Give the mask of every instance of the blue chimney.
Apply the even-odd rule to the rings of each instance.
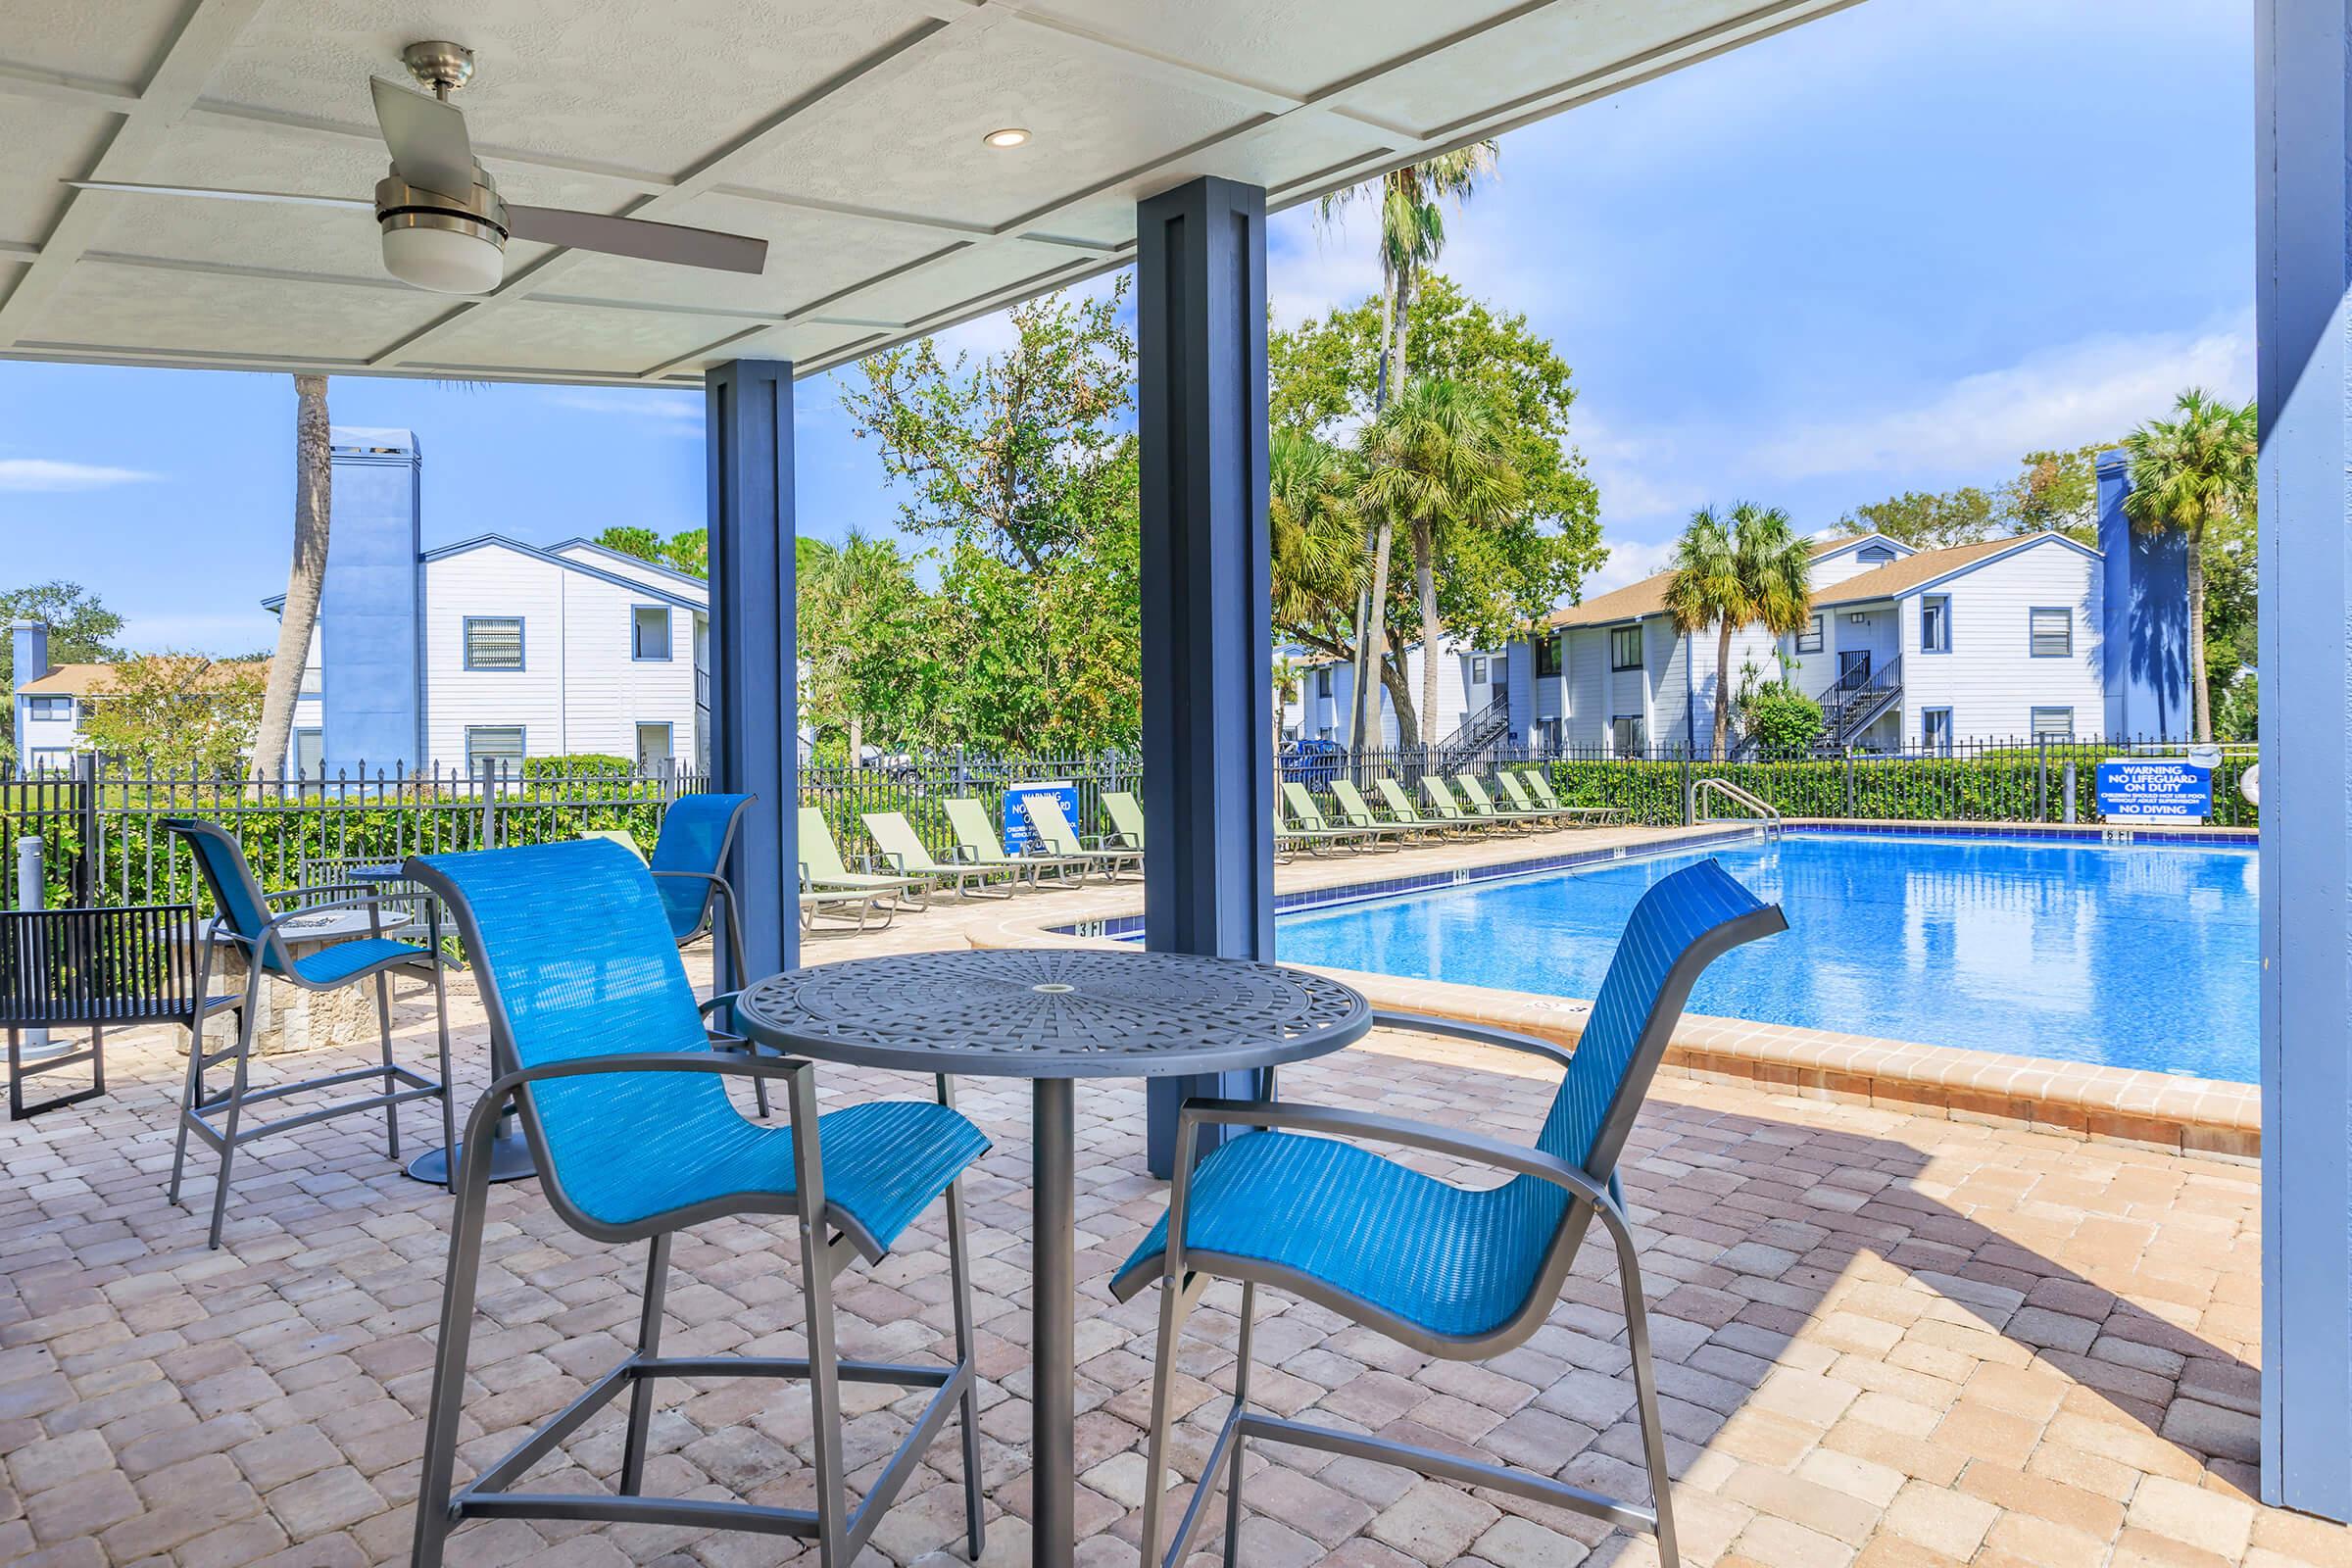
[[[2186,740],[2192,735],[2186,537],[2179,529],[2150,533],[2132,528],[2122,508],[2131,487],[2125,451],[2111,449],[2096,458],[2098,540],[2103,556],[2103,667],[2108,736],[2121,739]]]
[[[422,752],[422,583],[420,567],[420,450],[413,431],[337,426],[330,432],[332,478],[330,542],[320,609],[321,759],[325,774],[385,772],[418,765]]]
[[[26,754],[25,702],[16,694],[24,686],[44,675],[49,668],[49,628],[40,622],[24,621],[11,624],[13,690],[9,693],[15,753],[20,768],[24,765]]]

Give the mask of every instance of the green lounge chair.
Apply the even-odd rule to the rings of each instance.
[[[1287,781],[1281,786],[1284,800],[1288,803],[1292,816],[1302,826],[1310,831],[1348,834],[1367,845],[1393,850],[1396,846],[1387,841],[1401,830],[1394,824],[1343,822],[1333,823],[1325,819],[1312,794],[1302,782]]]
[[[1129,791],[1104,791],[1102,797],[1102,806],[1112,824],[1114,837],[1122,841],[1119,847],[1142,851],[1145,845],[1145,816],[1140,801]]]
[[[1493,818],[1474,814],[1466,810],[1455,798],[1442,777],[1433,773],[1422,778],[1423,791],[1434,813],[1459,829],[1468,830],[1504,825]]]
[[[1450,815],[1428,815],[1416,808],[1400,784],[1395,778],[1383,777],[1376,781],[1376,786],[1390,809],[1392,819],[1398,822],[1407,822],[1439,836],[1470,830],[1474,825],[1461,817],[1457,808]]]
[[[804,930],[815,931],[819,915],[830,914],[837,918],[849,918],[841,911],[850,906],[856,906],[856,931],[867,931],[870,916],[878,911],[881,917],[874,929],[887,927],[896,909],[896,903],[887,897],[871,892],[846,888],[812,889],[804,882],[799,898],[799,914]]]
[[[1482,783],[1473,773],[1461,772],[1453,776],[1467,810],[1475,817],[1524,829],[1531,829],[1544,825],[1549,821],[1547,814],[1540,811],[1522,811],[1498,805],[1487,793]]]
[[[1539,769],[1528,769],[1521,776],[1537,804],[1574,813],[1581,819],[1596,825],[1614,825],[1623,821],[1623,808],[1611,806],[1567,806],[1559,800],[1544,772]]]
[[[1006,855],[980,801],[972,798],[956,798],[944,801],[945,811],[958,842],[950,853],[954,861],[988,869],[1006,869],[1021,875],[1034,890],[1044,872],[1051,871],[1063,881],[1072,869],[1083,870],[1083,862],[1034,850],[1019,856]]]
[[[1279,803],[1274,808],[1274,825],[1278,851],[1305,847],[1311,855],[1321,856],[1327,848],[1344,847],[1353,850],[1362,848],[1364,837],[1359,831],[1310,827],[1288,821]]]
[[[1563,825],[1578,820],[1578,814],[1560,807],[1544,807],[1536,802],[1520,778],[1506,770],[1498,770],[1495,778],[1509,808],[1524,815],[1544,820],[1547,825]]]
[[[1032,793],[1022,797],[1022,804],[1034,833],[1044,840],[1050,851],[1058,858],[1077,860],[1085,866],[1102,870],[1107,879],[1113,879],[1130,866],[1140,872],[1144,857],[1141,848],[1109,848],[1109,839],[1117,835],[1100,835],[1086,841],[1071,825],[1057,799],[1050,795]]]
[[[1018,867],[986,867],[975,864],[936,859],[903,813],[897,810],[860,813],[864,826],[885,860],[900,876],[920,876],[951,885],[959,896],[1009,897],[1012,891],[1009,887],[992,892],[986,890],[989,881]]]
[[[1443,834],[1446,824],[1422,817],[1408,810],[1403,815],[1385,818],[1376,813],[1353,781],[1335,778],[1330,787],[1346,825],[1385,828],[1405,836]]]
[[[920,907],[919,897],[931,884],[927,878],[850,871],[845,865],[827,820],[819,808],[802,807],[798,818],[798,849],[805,891],[818,892],[852,890],[903,899],[909,907]]]

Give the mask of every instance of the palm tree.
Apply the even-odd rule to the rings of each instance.
[[[1384,531],[1401,523],[1410,531],[1423,656],[1420,712],[1424,724],[1434,726],[1438,707],[1439,654],[1443,631],[1438,611],[1434,567],[1439,532],[1458,527],[1475,527],[1511,514],[1524,499],[1524,484],[1501,437],[1499,419],[1492,404],[1473,389],[1449,380],[1417,382],[1401,390],[1363,434],[1364,472],[1359,491],[1365,509],[1380,515]]]
[[[2259,445],[2255,403],[2234,404],[2192,388],[2178,397],[2173,421],[2151,421],[2125,437],[2131,486],[2122,503],[2132,526],[2149,534],[2180,530],[2186,537],[2190,670],[2193,692],[2195,740],[2210,741],[2212,729],[2204,640],[2205,610],[2204,538],[2208,525],[2248,514],[2255,506]]]
[[[252,761],[254,776],[263,777],[282,769],[290,742],[293,713],[318,617],[328,553],[331,505],[331,439],[325,375],[297,373],[296,500],[292,559],[274,657],[270,664]]]
[[[1446,240],[1442,205],[1446,201],[1466,202],[1481,179],[1494,172],[1498,150],[1495,141],[1486,140],[1391,172],[1377,180],[1327,195],[1318,204],[1318,219],[1329,224],[1348,204],[1367,200],[1378,203],[1383,287],[1382,338],[1374,398],[1375,417],[1404,386],[1410,302],[1421,271],[1441,255]],[[1385,590],[1391,542],[1385,520],[1367,520],[1366,554],[1374,560],[1374,570],[1357,601],[1354,659],[1355,688],[1348,732],[1349,744],[1360,746],[1378,710],[1373,682],[1386,657]]]
[[[1269,448],[1272,617],[1278,625],[1302,626],[1319,620],[1331,605],[1348,603],[1361,588],[1365,565],[1355,499],[1356,479],[1344,453],[1306,434],[1279,429],[1272,434]]]
[[[1737,630],[1758,623],[1775,636],[1795,633],[1808,623],[1810,550],[1783,510],[1740,502],[1722,519],[1709,508],[1695,512],[1677,544],[1671,579],[1666,590],[1666,608],[1678,631],[1689,634],[1713,625],[1718,631],[1712,756],[1726,757],[1729,739],[1731,644]]]

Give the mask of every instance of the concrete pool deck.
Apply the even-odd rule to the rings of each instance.
[[[1960,1120],[2019,1123],[2053,1133],[2190,1155],[2252,1162],[2260,1157],[2259,1085],[1897,1041],[1740,1018],[1686,1014],[1668,1054],[1666,1071],[1714,1082],[1759,1084],[1781,1093]],[[1622,827],[1471,839],[1385,854],[1363,853],[1295,860],[1277,871],[1278,898],[1402,892],[1397,882],[1448,886],[1462,873],[1508,874],[1565,867],[1575,858],[1610,858],[1752,838],[1756,829],[1721,822],[1687,828]],[[1336,968],[1320,968],[1362,991],[1381,1008],[1494,1023],[1572,1046],[1581,1033],[1591,1001]],[[963,933],[974,946],[1100,945],[1142,914],[1140,882],[1050,896],[1084,900],[1084,913],[1026,900],[997,919],[970,922]],[[1889,824],[1791,820],[1804,829],[1988,834],[1985,824],[1929,822]],[[2131,829],[2143,842],[2253,844],[2253,830]],[[2049,827],[2034,836],[2099,840],[2097,827]]]

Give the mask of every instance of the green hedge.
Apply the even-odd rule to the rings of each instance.
[[[1719,777],[1764,800],[1785,816],[1846,820],[2055,823],[2066,821],[2067,762],[2074,762],[2075,821],[2097,824],[2096,766],[2104,751],[2015,748],[1961,758],[1857,758],[1724,763],[1623,760],[1556,760],[1547,767],[1564,804],[1616,807],[1635,822],[1670,826],[1683,821],[1685,790],[1697,779]],[[2215,825],[2257,826],[2259,811],[2238,793],[2238,782],[2255,758],[2231,752],[2214,773]],[[1721,814],[1735,814],[1727,801]]]

